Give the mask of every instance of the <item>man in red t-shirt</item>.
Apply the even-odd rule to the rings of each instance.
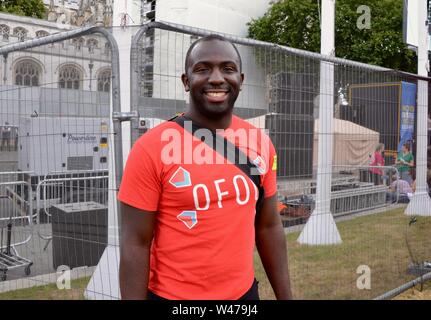
[[[183,128],[177,121],[167,121],[147,132],[135,143],[129,155],[118,195],[122,209],[121,230],[120,286],[122,299],[230,299],[259,299],[257,283],[254,277],[253,254],[255,244],[277,299],[290,299],[291,295],[285,239],[280,217],[277,210],[276,187],[276,154],[272,143],[264,133],[247,122],[233,115],[233,107],[241,89],[244,77],[241,71],[241,58],[235,46],[223,37],[212,35],[196,41],[190,48],[186,56],[185,69],[182,79],[186,91],[190,92],[189,108],[182,116],[186,121]],[[253,164],[260,177],[260,187],[227,156],[206,140],[215,132],[240,150]],[[259,187],[264,189],[262,208],[256,212],[256,203],[259,198]],[[190,130],[186,130],[187,121],[202,128],[193,134]]]

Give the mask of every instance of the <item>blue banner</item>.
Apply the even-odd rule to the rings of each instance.
[[[398,152],[401,152],[402,145],[408,141],[413,139],[414,131],[414,123],[416,107],[416,96],[417,88],[416,84],[405,82],[401,82],[401,87],[402,93],[400,115],[400,140],[398,146]]]

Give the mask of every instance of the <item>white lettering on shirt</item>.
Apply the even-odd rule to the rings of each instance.
[[[196,210],[208,210],[210,203],[209,191],[206,185],[202,184],[198,184],[194,186],[193,191],[193,196]],[[206,203],[204,207],[200,207],[199,200],[197,193],[199,188],[202,188],[204,191],[205,195]]]
[[[235,188],[236,194],[236,200],[239,205],[243,205],[247,203],[249,201],[250,197],[250,191],[249,186],[245,178],[241,175],[235,175],[233,179],[233,183]],[[240,197],[240,192],[238,184],[238,180],[242,180],[246,190],[246,195],[245,200],[241,200]]]
[[[214,183],[217,191],[218,197],[218,207],[220,208],[224,207],[222,205],[222,196],[228,195],[229,193],[228,191],[222,192],[221,191],[220,187],[220,183],[223,183],[227,181],[224,179],[218,179],[220,180],[215,180]]]

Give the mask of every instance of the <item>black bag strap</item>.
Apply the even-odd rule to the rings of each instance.
[[[218,152],[222,151],[227,153],[221,155],[229,160],[251,179],[258,189],[259,193],[259,197],[256,204],[256,214],[260,211],[262,203],[263,203],[264,189],[261,185],[261,175],[252,173],[257,171],[256,165],[251,162],[247,155],[242,152],[238,147],[223,137],[212,131],[212,141],[200,140]],[[208,129],[200,126],[183,115],[179,115],[168,120],[175,122],[193,135],[195,135],[196,131],[200,129]],[[185,126],[185,121],[190,121],[191,126]],[[191,131],[187,130],[191,128]]]

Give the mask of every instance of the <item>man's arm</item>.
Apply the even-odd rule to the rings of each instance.
[[[408,162],[406,162],[407,165],[411,167],[414,167],[414,159],[412,155],[410,159],[412,159]]]
[[[153,236],[155,221],[155,212],[144,211],[125,204],[121,202],[121,233],[120,256],[120,265],[119,274],[121,295],[122,299],[147,299],[148,284],[150,265],[150,249]]]
[[[261,211],[257,215],[255,220],[256,246],[266,273],[276,296],[277,300],[283,300],[292,299],[288,266],[285,236],[280,216],[277,210],[277,206],[276,195],[275,195],[264,200]]]

